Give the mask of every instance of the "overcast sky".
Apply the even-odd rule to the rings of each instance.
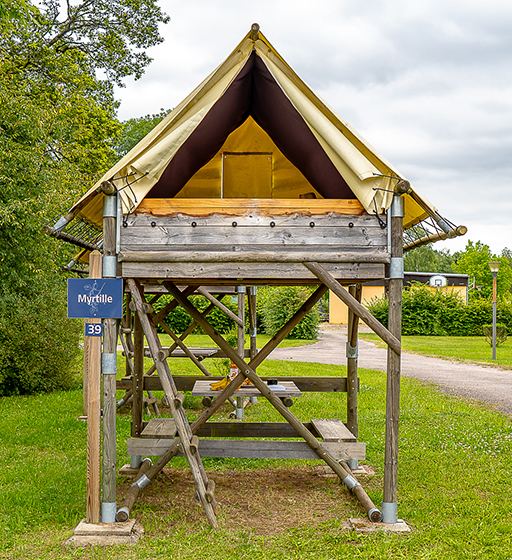
[[[218,65],[226,58],[255,22],[260,24],[262,32],[300,77],[403,174],[447,218],[456,224],[468,226],[468,235],[458,239],[436,244],[435,248],[463,249],[468,240],[483,241],[497,254],[512,244],[512,2],[508,0],[274,0],[236,1],[232,0],[161,0],[160,4],[172,20],[160,30],[166,41],[148,51],[154,60],[141,80],[125,82],[127,87],[116,92],[121,104],[119,115],[122,120],[174,107]]]

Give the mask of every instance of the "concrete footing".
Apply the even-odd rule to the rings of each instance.
[[[397,523],[392,524],[380,523],[373,523],[367,518],[351,518],[346,525],[346,530],[352,530],[358,533],[368,534],[380,532],[387,532],[396,533],[411,532],[409,527],[402,519],[398,519]]]
[[[65,546],[84,547],[101,545],[99,546],[137,544],[144,532],[143,528],[135,519],[131,519],[124,523],[106,523],[91,524],[83,520],[79,523],[74,532],[74,535],[65,542]]]

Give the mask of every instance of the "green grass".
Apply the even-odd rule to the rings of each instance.
[[[492,361],[492,349],[486,341],[484,337],[453,337],[431,336],[402,336],[402,346],[405,351],[424,355],[457,360],[463,362],[481,363],[503,367],[508,369],[512,369],[512,340],[508,340],[502,345],[497,348],[496,361]],[[361,339],[368,340],[376,343],[380,346],[384,347],[385,345],[377,335],[370,333],[361,333]]]
[[[186,338],[185,343],[188,347],[194,347],[205,348],[216,347],[216,345],[208,335],[192,334]],[[317,340],[288,339],[284,339],[279,345],[279,347],[293,347],[305,345],[314,344]],[[270,339],[270,336],[262,334],[258,334],[256,338],[258,348],[262,348]],[[168,334],[159,334],[159,337],[163,346],[169,346],[174,342]],[[249,338],[246,334],[246,347],[248,347],[248,342]]]
[[[164,516],[155,515],[143,500],[133,511],[145,523],[146,535],[137,548],[117,547],[108,549],[68,550],[61,545],[85,513],[86,425],[76,420],[81,411],[81,393],[77,391],[30,397],[13,397],[0,400],[0,558],[9,560],[39,558],[52,559],[227,559],[353,559],[423,558],[464,559],[512,559],[512,423],[510,419],[480,404],[436,392],[432,387],[406,377],[402,381],[399,474],[399,514],[413,529],[409,535],[358,535],[342,530],[343,519],[332,519],[314,527],[297,526],[277,538],[253,534],[250,527],[231,528],[221,524],[220,532],[211,533],[205,518],[202,527],[188,526],[185,519],[170,532]],[[367,463],[376,468],[376,476],[366,487],[375,504],[381,504],[384,454],[385,394],[385,373],[362,369],[359,405],[360,417],[360,440],[367,442]],[[315,417],[345,418],[345,395],[307,393],[296,401],[292,410],[303,422]],[[345,373],[342,367],[275,361],[267,361],[258,369],[262,375],[339,375]],[[204,459],[206,468],[215,470],[269,468],[295,463],[291,461]],[[118,415],[118,467],[127,462],[125,440],[129,432],[129,413]],[[247,409],[247,420],[279,420],[278,416],[267,402]],[[198,414],[201,406],[197,400],[188,396],[186,403],[190,419]],[[340,500],[351,500],[342,488],[335,487]],[[184,459],[177,459],[173,465],[185,469]],[[217,498],[221,502],[222,489],[218,489]]]

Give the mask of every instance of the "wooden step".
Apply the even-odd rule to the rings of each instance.
[[[311,422],[323,441],[328,442],[355,442],[356,438],[339,419],[311,419]]]
[[[155,418],[150,420],[142,432],[140,438],[174,438],[177,431],[175,421],[171,418]]]

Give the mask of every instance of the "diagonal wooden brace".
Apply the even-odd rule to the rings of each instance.
[[[211,325],[206,321],[189,301],[181,296],[180,292],[175,285],[170,282],[164,282],[165,286],[184,308],[201,326],[212,339],[237,366],[240,370],[253,384],[259,391],[293,427],[296,431],[317,454],[320,459],[324,460],[339,477],[344,482],[354,479],[350,473],[340,465],[316,438],[295,416],[281,401],[279,397],[262,381],[251,366],[247,364]],[[365,508],[372,521],[380,521],[381,514],[364,491],[365,500],[359,500]]]
[[[335,278],[318,263],[310,262],[303,262],[304,266],[316,276],[336,295],[364,322],[396,353],[399,355],[401,354],[401,345],[399,340],[387,329],[361,304],[343,288]]]
[[[203,287],[199,287],[197,290],[199,294],[200,294],[207,299],[237,324],[242,327],[245,327],[244,322],[235,314],[211,294]]]
[[[216,505],[207,500],[206,491],[208,480],[199,453],[193,453],[190,445],[192,434],[186,415],[181,407],[177,408],[173,399],[177,398],[178,393],[166,361],[160,361],[157,356],[161,346],[155,328],[150,321],[146,313],[139,285],[133,279],[129,279],[128,283],[138,315],[160,378],[179,434],[181,445],[186,456],[196,484],[196,488],[207,517],[214,530],[218,528],[214,510]]]
[[[175,300],[170,302],[159,312],[153,315],[151,320],[155,326],[158,323],[171,312],[177,307],[178,303]],[[183,290],[183,294],[187,297],[193,293],[197,288],[194,286],[189,286]]]

